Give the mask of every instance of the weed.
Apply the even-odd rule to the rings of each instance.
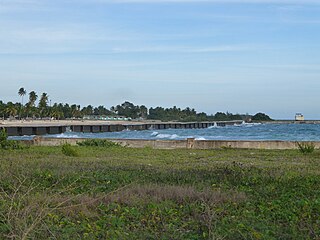
[[[120,147],[121,145],[117,143],[104,139],[89,139],[79,142],[77,142],[77,145],[81,146],[85,146],[102,147],[106,148],[113,147]]]
[[[226,150],[232,150],[233,149],[231,145],[227,146],[221,146],[221,149]]]
[[[315,148],[315,147],[314,143],[300,142],[296,142],[297,145],[299,150],[301,153],[307,155],[305,154],[310,154],[314,152]]]
[[[78,151],[73,147],[70,144],[66,143],[62,145],[62,153],[67,156],[74,157],[78,157],[79,155]]]

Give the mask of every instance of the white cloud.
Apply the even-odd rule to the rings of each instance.
[[[231,45],[227,45],[225,46],[203,47],[175,47],[165,46],[153,47],[131,48],[114,48],[113,47],[112,52],[117,53],[159,53],[163,52],[184,53],[205,53],[224,52],[245,51],[255,50],[255,47],[251,46]]]

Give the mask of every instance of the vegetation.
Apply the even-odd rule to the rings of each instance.
[[[18,95],[21,96],[21,104],[19,114],[19,120],[21,116],[21,110],[23,109],[21,109],[23,106],[23,98],[26,94],[26,90],[24,88],[20,88],[18,92]]]
[[[66,143],[62,145],[62,153],[66,156],[74,157],[78,157],[79,155],[79,154],[75,147],[74,147],[67,143]]]
[[[252,118],[252,121],[272,121],[272,120],[269,116],[264,113],[259,113],[255,114]]]
[[[81,106],[76,104],[60,103],[53,103],[52,105],[48,94],[44,92],[40,96],[38,103],[37,104],[38,96],[35,91],[28,92],[29,100],[25,105],[23,102],[23,97],[28,93],[24,88],[20,88],[18,94],[21,98],[21,102],[14,103],[10,102],[5,103],[0,100],[0,116],[5,119],[8,118],[15,119],[28,118],[40,118],[44,119],[49,118],[59,119],[82,118],[85,116],[117,116],[128,117],[134,119],[146,119],[168,121],[213,121],[246,120],[252,119],[256,121],[267,121],[271,120],[269,116],[259,113],[254,116],[253,117],[247,114],[237,114],[218,112],[214,115],[208,115],[203,112],[199,113],[189,107],[182,109],[175,106],[171,108],[158,107],[149,109],[143,105],[139,106],[127,101],[126,101],[120,105],[113,106],[109,109],[101,105],[97,107],[90,105],[81,108]]]
[[[314,152],[315,148],[315,147],[314,143],[302,142],[298,142],[296,143],[300,152],[304,154],[310,154]]]
[[[33,147],[17,151],[8,151],[0,150],[0,239],[320,239],[319,213],[320,209],[320,166],[318,149],[303,158],[296,150],[223,150],[167,150],[119,148],[87,147],[76,147],[80,155],[76,160],[66,156],[61,152],[61,147]]]
[[[79,142],[77,142],[77,145],[82,146],[100,147],[108,148],[111,147],[121,147],[121,145],[117,143],[104,139],[89,139]]]
[[[1,130],[0,131],[0,149],[11,150],[17,149],[21,149],[23,148],[22,144],[18,141],[10,140],[8,140],[8,136],[5,130],[3,129]]]

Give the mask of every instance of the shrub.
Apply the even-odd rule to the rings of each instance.
[[[69,144],[67,143],[66,143],[62,145],[62,153],[67,156],[74,157],[80,156],[79,155],[79,154],[76,149]]]
[[[5,129],[2,129],[0,132],[0,142],[6,141],[8,137],[8,136]]]
[[[86,146],[103,147],[107,148],[112,147],[120,147],[121,145],[117,143],[104,139],[88,139],[81,142],[77,142],[77,145],[82,146]]]
[[[297,142],[297,144],[299,151],[303,154],[309,154],[313,152],[314,152],[315,148],[315,147],[314,143],[300,142],[302,143]]]
[[[11,150],[18,149],[22,149],[23,147],[18,141],[10,140],[8,140],[8,136],[4,128],[0,132],[0,148],[3,149],[9,150],[10,148]]]

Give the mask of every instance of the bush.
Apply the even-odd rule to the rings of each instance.
[[[297,142],[297,144],[299,151],[303,154],[309,154],[313,152],[314,152],[315,148],[315,147],[314,143],[306,143],[308,142],[303,143],[303,142],[301,143]]]
[[[88,139],[81,142],[77,142],[77,145],[82,146],[86,146],[103,147],[107,148],[112,147],[120,147],[121,145],[117,143],[104,139]]]
[[[6,141],[8,137],[8,136],[5,129],[2,129],[0,132],[0,142]]]
[[[79,155],[79,154],[76,149],[69,144],[67,143],[66,143],[62,145],[62,153],[67,156],[74,157],[80,156]]]
[[[8,140],[8,136],[4,128],[0,132],[0,148],[3,149],[7,150],[12,149],[10,150],[18,149],[22,149],[23,147],[18,141],[10,140]]]

